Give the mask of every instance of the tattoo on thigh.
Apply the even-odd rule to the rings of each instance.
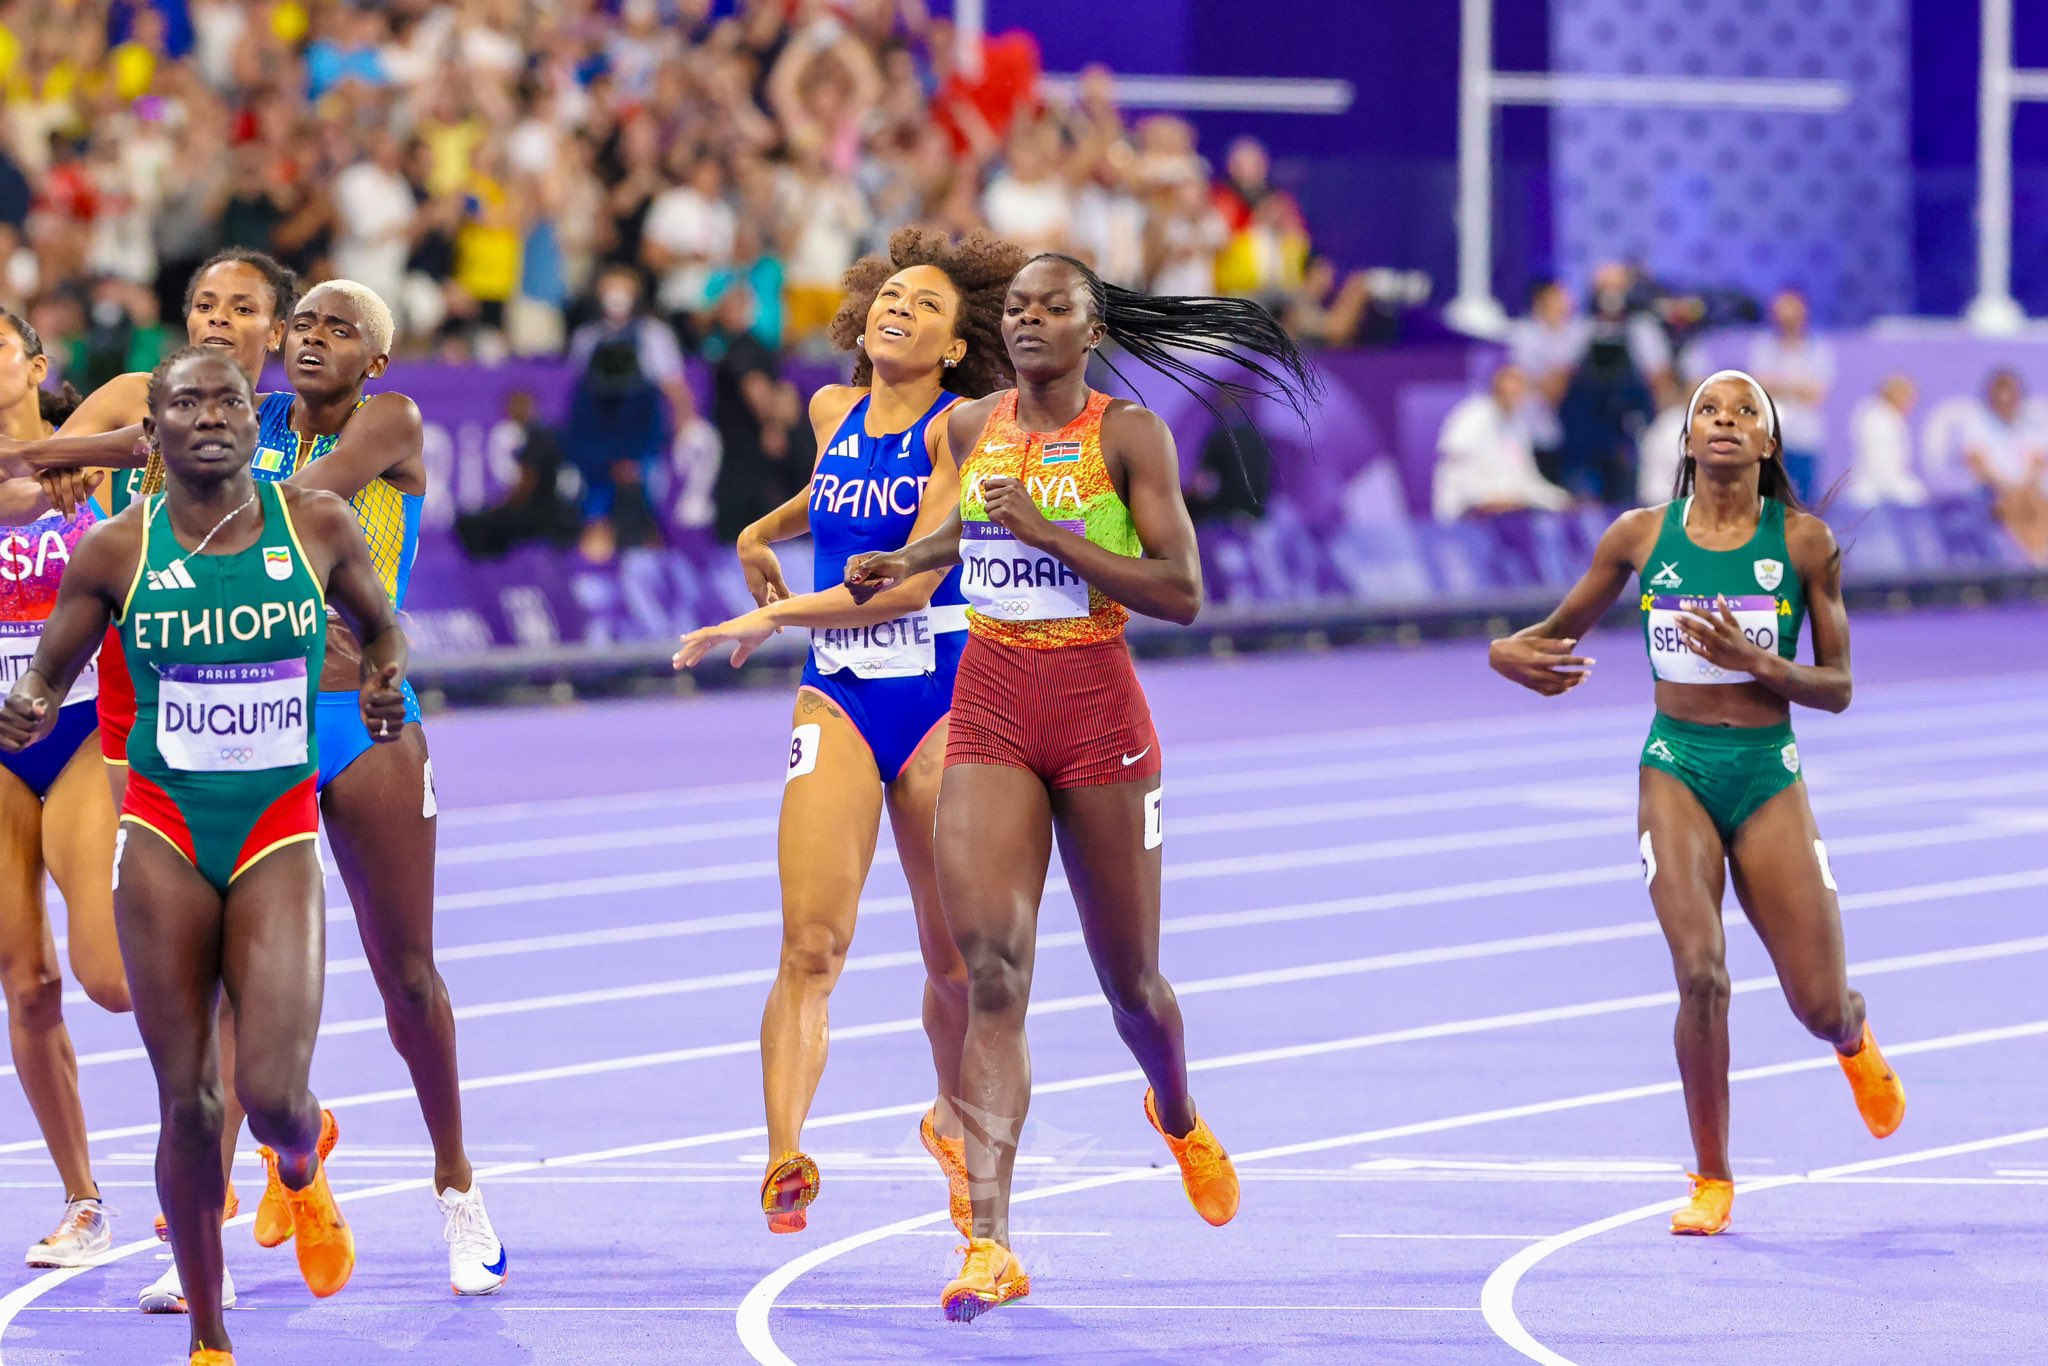
[[[803,715],[812,715],[821,710],[835,717],[843,717],[842,713],[828,701],[813,693],[801,692],[798,699],[798,708]]]

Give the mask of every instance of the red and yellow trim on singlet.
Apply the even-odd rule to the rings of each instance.
[[[1084,522],[1086,540],[1118,554],[1136,558],[1145,554],[1129,510],[1117,490],[1103,455],[1102,426],[1112,396],[1093,391],[1080,415],[1056,432],[1026,431],[1018,422],[1016,390],[1000,397],[980,437],[961,465],[963,521],[988,521],[980,491],[981,481],[1002,474],[1023,480],[1041,514],[1053,522]],[[968,609],[969,632],[993,643],[1036,649],[1093,644],[1121,637],[1129,616],[1129,610],[1090,585],[1088,616],[1024,621],[997,620]]]
[[[121,823],[145,829],[169,845],[222,892],[269,855],[281,849],[317,839],[318,819],[317,777],[309,777],[260,810],[245,833],[236,829],[239,819],[236,813],[212,812],[200,813],[215,818],[195,835],[190,819],[170,794],[143,773],[131,772],[120,816]],[[219,857],[228,847],[236,850],[231,861]]]

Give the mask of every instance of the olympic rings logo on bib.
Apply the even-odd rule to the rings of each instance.
[[[218,750],[218,756],[222,763],[238,766],[246,766],[255,758],[255,751],[247,747],[226,747]]]

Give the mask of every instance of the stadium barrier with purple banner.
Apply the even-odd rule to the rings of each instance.
[[[1195,640],[1246,632],[1486,621],[1527,612],[1571,583],[1610,514],[1598,508],[1433,524],[1426,514],[1437,432],[1452,405],[1481,386],[1497,355],[1487,346],[1444,346],[1320,357],[1328,395],[1308,431],[1278,403],[1254,403],[1250,415],[1272,452],[1272,493],[1262,520],[1224,519],[1202,525],[1202,552],[1210,602]],[[607,671],[647,672],[664,665],[677,634],[751,605],[732,553],[704,528],[670,523],[666,549],[626,549],[604,564],[537,544],[492,561],[471,561],[454,536],[455,516],[498,500],[516,482],[519,430],[504,415],[514,392],[532,393],[543,418],[562,419],[574,376],[559,363],[534,362],[486,368],[414,364],[395,367],[386,384],[417,399],[425,417],[430,485],[408,611],[424,677],[577,678]],[[1980,498],[1955,488],[1927,508],[1844,509],[1834,518],[1848,545],[1851,580],[1888,586],[2014,578],[2027,568]],[[2048,344],[1987,344],[1957,336],[1899,340],[1837,338],[1840,380],[1828,408],[1830,478],[1846,469],[1848,412],[1880,375],[1905,368],[1922,380],[1922,422],[1940,440],[1990,367],[2008,363],[2048,384]],[[1190,476],[1220,422],[1200,402],[1165,379],[1138,371],[1143,398],[1172,425]],[[803,391],[844,377],[839,366],[794,363],[789,376]],[[791,583],[809,582],[808,547],[802,542],[782,548]],[[791,632],[763,654],[794,659],[803,642]],[[1730,337],[1712,343],[1716,355],[1741,347]],[[701,372],[692,372],[701,403],[709,403]]]

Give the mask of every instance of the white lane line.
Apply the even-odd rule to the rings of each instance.
[[[1340,1239],[1413,1241],[1486,1241],[1535,1242],[1541,1235],[1454,1233],[1337,1233],[1336,1237]]]
[[[1474,1112],[1235,1154],[1233,1161],[1241,1166],[1265,1160],[1588,1108],[1678,1092],[1681,1084],[1676,1080]],[[941,1210],[853,1234],[794,1258],[757,1283],[742,1302],[735,1324],[743,1347],[763,1366],[797,1366],[774,1342],[768,1319],[782,1291],[808,1272],[844,1254],[911,1230],[929,1226],[951,1217]],[[2048,1035],[2048,1019],[1910,1042],[1888,1049],[1888,1056],[1903,1056]],[[1178,1173],[1171,1167],[1146,1167],[1017,1192],[1012,1198],[1012,1205],[1133,1181],[1161,1179]],[[1735,1070],[1729,1074],[1732,1082],[1834,1067],[1830,1056]],[[1670,1201],[1653,1208],[1670,1209],[1683,1202]],[[1798,1178],[1764,1178],[1765,1182],[1782,1182]]]
[[[1574,1366],[1570,1359],[1542,1344],[1521,1324],[1513,1305],[1516,1288],[1530,1270],[1558,1251],[1608,1231],[1682,1207],[1687,1200],[1672,1199],[1641,1206],[1552,1235],[1515,1254],[1495,1269],[1483,1286],[1480,1306],[1490,1328],[1509,1346],[1522,1355],[1547,1366]],[[1790,1185],[1825,1181],[1877,1170],[2048,1139],[2048,1128],[2033,1129],[1820,1169],[1801,1175],[1774,1176],[1737,1184],[1739,1193],[1748,1194]],[[1892,1050],[1903,1055],[1906,1049]]]
[[[1239,1154],[1236,1161],[1249,1162],[1427,1133],[1676,1091],[1678,1083],[1670,1082],[1494,1110]],[[493,1164],[478,1171],[479,1181],[549,1168],[558,1169],[765,1137],[765,1126],[750,1127],[589,1151],[555,1158]],[[43,1295],[85,1272],[162,1246],[152,1237],[116,1247],[87,1266],[47,1272],[0,1298],[0,1366],[5,1366],[4,1338],[8,1324]],[[1892,1057],[1976,1043],[2048,1034],[2048,1019],[2031,1023],[1888,1047]],[[814,1118],[806,1124],[812,1130],[924,1113],[930,1100],[924,1100]],[[1162,1175],[1164,1169],[1144,1168],[1020,1193],[1013,1203],[1081,1189]],[[429,1189],[431,1179],[413,1178],[337,1193],[337,1201],[348,1202]],[[1131,1080],[1138,1075],[1133,1069],[1037,1087],[1038,1094],[1073,1091]],[[1265,1050],[1190,1063],[1190,1071],[1205,1071],[1269,1061],[1291,1050]],[[1831,1059],[1809,1059],[1731,1073],[1731,1080],[1803,1071],[1831,1065]],[[882,1234],[833,1244],[833,1255],[890,1233],[933,1224],[949,1217],[944,1210],[888,1227]],[[1548,1012],[1555,1019],[1603,1012],[1599,1002]],[[1415,1035],[1410,1030],[1360,1037],[1352,1046],[1369,1046],[1367,1041],[1398,1042]],[[92,1138],[131,1137],[154,1132],[153,1124],[93,1134]],[[1530,1021],[1544,1012],[1521,1012],[1496,1018],[1502,1028]],[[766,1326],[767,1311],[781,1285],[759,1307],[760,1335],[774,1351]],[[742,1323],[750,1305],[775,1276],[757,1285],[741,1308]],[[1444,1027],[1444,1035],[1473,1032],[1468,1021]],[[228,1223],[227,1228],[253,1222],[253,1212]],[[1335,1051],[1328,1045],[1311,1045],[1300,1051]],[[1668,992],[1650,1001],[1667,1003],[1675,997]],[[807,1266],[789,1275],[782,1285],[794,1280]],[[329,1103],[338,1108],[352,1102],[338,1099]]]
[[[1175,986],[1181,996],[1242,989],[1652,937],[1660,932],[1657,922],[1640,919],[1613,925],[1440,946],[1186,981]],[[665,998],[745,985],[764,985],[775,980],[775,968],[759,968],[649,983],[459,1006],[453,1011],[457,1021],[524,1014],[553,1009]],[[2048,885],[2048,868],[1848,895],[1840,900],[1844,911],[1952,899]],[[842,973],[923,966],[917,950],[848,957]],[[318,1038],[383,1033],[387,1021],[380,1015],[322,1024]],[[1089,1009],[1102,1001],[1098,992],[1036,1001],[1029,1009],[1033,1016]],[[133,1046],[78,1055],[80,1068],[146,1060],[146,1049]],[[852,1026],[833,1031],[835,1039],[877,1037],[921,1027],[921,1020],[899,1020],[878,1026]],[[1040,950],[1085,946],[1079,930],[1041,935]],[[743,1041],[691,1051],[697,1058],[734,1056],[757,1047]],[[1383,904],[1424,905],[1430,893],[1379,898]],[[1310,903],[1297,918],[1306,919],[1325,912],[1326,903]],[[1215,928],[1224,915],[1198,926],[1179,925],[1178,931]],[[1741,912],[1724,912],[1724,924],[1740,925]],[[1251,912],[1260,918],[1255,923],[1273,923],[1273,912]],[[14,1067],[3,1066],[0,1077],[13,1075]],[[0,1144],[0,1155],[16,1149]],[[1837,853],[1854,842],[1841,841]],[[410,1095],[405,1091],[378,1095]]]
[[[1646,728],[1648,709],[1637,703],[1574,710],[1563,717],[1531,711],[1460,720],[1391,724],[1327,732],[1287,732],[1275,736],[1175,743],[1176,758],[1230,760],[1250,755],[1325,754],[1345,747],[1397,747],[1420,740],[1525,735],[1538,727],[1551,734]],[[1888,734],[1920,727],[1988,721],[2009,722],[2039,702],[2041,694],[2030,686],[2048,674],[2026,672],[1973,678],[1966,683],[1889,684],[1860,699],[1855,714],[1828,722],[1829,733],[1855,734],[1867,729]],[[605,816],[697,805],[721,805],[776,797],[783,785],[779,778],[578,797],[557,797],[443,808],[443,827],[483,826],[531,819],[548,822],[584,815]],[[2014,695],[1989,701],[1957,702],[1965,694],[1998,693],[2009,688]]]

